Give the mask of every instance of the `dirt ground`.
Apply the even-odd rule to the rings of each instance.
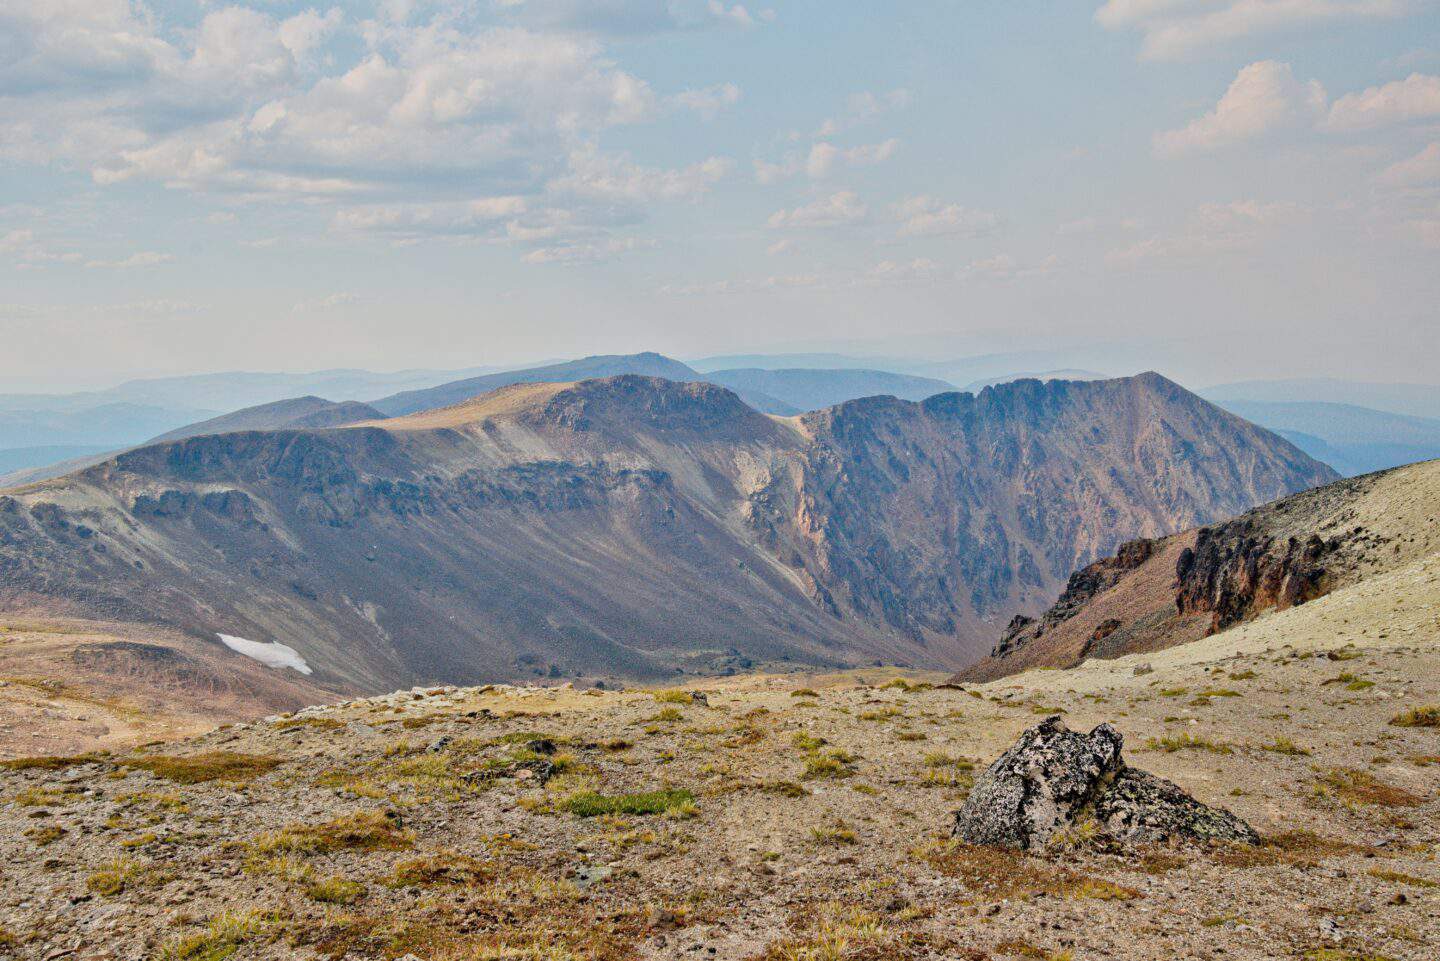
[[[1410,710],[1440,703],[1440,632],[1434,620],[1434,569],[1420,565],[1391,584],[1369,584],[1200,643],[1146,657],[1153,671],[1136,675],[1134,659],[955,690],[876,670],[828,677],[743,677],[707,685],[700,701],[681,691],[588,692],[507,688],[402,693],[214,730],[190,741],[89,758],[11,761],[0,777],[0,948],[22,958],[220,958],[622,959],[1193,958],[1421,961],[1440,957],[1440,728],[1392,724]],[[1268,840],[1257,848],[1102,851],[1082,837],[1039,858],[953,844],[947,828],[974,777],[1025,728],[1058,711],[1074,729],[1110,721],[1125,735],[1128,760],[1248,819]],[[1412,577],[1414,602],[1395,589]]]

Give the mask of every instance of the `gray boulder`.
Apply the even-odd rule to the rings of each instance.
[[[955,817],[952,834],[966,842],[1033,851],[1045,850],[1057,836],[1075,830],[1093,830],[1120,844],[1174,840],[1258,843],[1259,837],[1249,825],[1228,812],[1200,804],[1171,782],[1127,767],[1122,756],[1123,737],[1109,724],[1101,724],[1087,735],[1069,731],[1057,715],[1024,732],[1018,741],[986,770]]]

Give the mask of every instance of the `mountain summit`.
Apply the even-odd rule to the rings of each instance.
[[[591,677],[653,677],[781,663],[834,666],[882,661],[957,668],[988,650],[998,620],[1017,609],[1038,612],[1072,571],[1135,537],[1155,537],[1229,515],[1336,476],[1286,442],[1199,399],[1156,374],[1100,382],[1027,381],[913,402],[878,396],[787,419],[760,414],[721,386],[630,375],[581,382],[513,385],[439,409],[332,429],[289,429],[201,436],[139,448],[72,476],[0,494],[0,603],[4,608],[162,625],[212,640],[218,635],[289,647],[314,671],[313,681],[338,689],[377,690],[423,681],[468,681],[542,674]]]

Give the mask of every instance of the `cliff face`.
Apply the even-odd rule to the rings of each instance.
[[[1159,649],[1217,633],[1266,613],[1299,605],[1440,550],[1440,462],[1428,462],[1309,490],[1224,521],[1153,541],[1126,543],[1117,554],[1077,571],[1056,603],[1038,619],[1017,615],[987,658],[959,673],[958,680],[988,681],[1035,667],[1069,667],[1088,657],[1110,657]]]
[[[68,478],[0,494],[0,606],[165,625],[208,639],[220,633],[296,647],[327,685],[360,689],[534,675],[649,677],[786,662],[830,666],[882,661],[956,667],[983,652],[1000,620],[1016,609],[1037,612],[1070,572],[1137,536],[1156,537],[1328,479],[1329,471],[1279,439],[1220,411],[1154,374],[1106,383],[1023,382],[914,403],[874,397],[788,420],[761,415],[722,387],[631,376],[571,384],[517,384],[447,408],[332,430],[282,430],[205,436],[141,448]]]

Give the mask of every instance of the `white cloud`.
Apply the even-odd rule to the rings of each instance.
[[[821,179],[831,175],[838,166],[872,166],[892,159],[901,144],[898,139],[892,138],[876,143],[840,148],[827,141],[815,142],[807,153],[791,152],[780,162],[774,163],[758,159],[754,162],[756,181],[765,185],[781,182],[803,173],[813,179]]]
[[[826,139],[851,128],[868,122],[883,114],[902,109],[910,105],[913,99],[908,89],[899,88],[880,93],[865,91],[852,95],[848,100],[844,114],[824,120],[814,135],[818,139]]]
[[[974,210],[958,204],[947,204],[933,197],[923,196],[911,197],[895,205],[893,209],[901,225],[897,233],[903,237],[915,237],[953,235],[979,236],[992,231],[999,226],[1000,218],[993,212]]]
[[[712,16],[721,21],[730,23],[747,28],[754,28],[758,23],[745,6],[741,4],[727,5],[719,0],[709,0],[708,8]]]
[[[280,18],[262,9],[226,5],[206,11],[193,30],[175,29],[130,0],[17,4],[0,1],[0,32],[7,36],[0,81],[8,96],[0,122],[0,159],[86,168],[99,186],[142,180],[243,202],[296,200],[332,207],[332,223],[343,230],[383,232],[407,241],[434,234],[468,235],[525,245],[571,243],[621,222],[639,222],[653,203],[695,200],[730,173],[733,161],[717,156],[674,168],[656,168],[598,150],[599,135],[620,126],[648,122],[678,108],[709,118],[740,101],[740,88],[729,82],[661,97],[645,81],[618,67],[587,23],[649,30],[761,23],[772,13],[741,4],[683,0],[504,0],[497,9],[524,22],[563,29],[546,31],[517,26],[486,26],[453,4],[386,3],[374,20],[348,21],[338,6]],[[871,153],[856,147],[853,162],[872,162]],[[33,250],[24,261],[36,267],[47,259]],[[210,222],[232,222],[234,213],[224,212]],[[458,183],[472,199],[454,200]]]
[[[113,260],[99,259],[87,260],[84,265],[87,268],[110,269],[129,269],[149,267],[175,262],[175,255],[152,251],[141,251],[129,255],[123,258]]]
[[[1096,21],[1109,30],[1136,29],[1143,34],[1141,54],[1145,59],[1168,60],[1184,58],[1211,47],[1243,38],[1325,22],[1395,18],[1416,10],[1419,4],[1410,0],[1108,0],[1097,10]]]
[[[776,211],[766,222],[771,229],[789,228],[829,228],[859,224],[868,218],[868,208],[853,191],[841,191],[805,205],[788,210]]]
[[[257,11],[230,7],[207,13],[187,48],[160,38],[151,20],[115,14],[89,34],[74,29],[74,20],[12,15],[10,25],[25,31],[18,44],[31,53],[1,77],[16,91],[0,130],[5,153],[36,162],[63,161],[87,165],[101,184],[145,178],[185,189],[318,198],[421,189],[441,178],[462,178],[512,186],[545,179],[551,159],[597,131],[654,117],[658,100],[647,84],[609,62],[598,42],[571,34],[544,34],[507,26],[459,30],[445,17],[399,26],[370,26],[359,59],[314,78],[300,62],[339,20],[338,13],[278,20]]]
[[[1415,155],[1391,165],[1379,174],[1377,178],[1382,184],[1395,187],[1416,187],[1440,183],[1440,142],[1432,142]]]
[[[1200,205],[1181,228],[1172,233],[1155,235],[1128,246],[1108,251],[1105,260],[1111,267],[1134,268],[1150,263],[1199,261],[1215,255],[1254,248],[1267,236],[1280,229],[1303,224],[1314,213],[1309,208],[1290,202],[1263,203],[1251,200]]]
[[[796,241],[790,238],[784,238],[773,243],[767,246],[766,251],[767,255],[772,256],[795,253],[800,248]]]
[[[926,258],[917,258],[907,262],[882,261],[870,268],[865,275],[866,283],[873,285],[908,285],[927,284],[954,277],[954,272],[943,267],[933,260]]]
[[[491,5],[499,13],[532,27],[554,28],[620,36],[652,34],[667,31],[729,26],[749,29],[774,20],[775,12],[767,8],[753,12],[744,5],[720,3],[715,0],[491,0]],[[393,3],[409,5],[409,0],[392,0]],[[408,14],[398,18],[402,22],[408,18]]]
[[[30,229],[14,229],[0,236],[0,253],[11,254],[18,269],[27,270],[39,270],[52,263],[78,263],[84,258],[79,253],[71,251],[58,251],[42,240]]]
[[[651,247],[651,243],[635,238],[613,238],[593,243],[577,243],[539,248],[524,256],[524,261],[533,264],[553,264],[568,266],[602,263],[636,250]]]
[[[1191,152],[1205,151],[1260,138],[1281,130],[1309,126],[1324,115],[1327,95],[1319,81],[1302,82],[1296,79],[1289,64],[1275,61],[1260,61],[1242,68],[1214,109],[1180,129],[1157,134],[1154,139],[1154,150],[1162,156],[1176,156]]]
[[[671,98],[675,104],[695,112],[707,120],[713,119],[726,109],[732,107],[740,101],[742,93],[738,85],[731,83],[725,83],[702,88],[685,90]]]
[[[590,147],[570,155],[570,172],[553,180],[546,188],[551,193],[604,203],[621,202],[639,204],[655,201],[694,201],[727,176],[733,168],[733,160],[716,156],[682,169],[662,169],[641,167],[627,158],[602,155]]]
[[[991,257],[973,261],[964,268],[963,275],[966,279],[978,278],[1005,281],[1028,279],[1045,276],[1054,272],[1061,264],[1060,257],[1052,254],[1037,263],[1025,265],[1009,254],[998,254]]]
[[[818,274],[801,274],[777,275],[756,279],[725,280],[695,283],[662,285],[657,291],[660,295],[685,297],[718,296],[786,289],[810,289],[828,287],[826,279]]]
[[[1397,123],[1440,118],[1440,76],[1413,73],[1408,78],[1339,97],[1332,106],[1325,124],[1328,129],[1342,131],[1367,129]]]
[[[297,314],[329,312],[342,309],[359,303],[362,299],[358,294],[351,292],[336,292],[323,297],[299,301],[292,307],[292,312]]]
[[[332,32],[339,26],[343,19],[343,13],[337,8],[332,8],[323,15],[312,9],[300,13],[282,22],[278,32],[280,42],[296,58],[303,58],[321,43]]]
[[[523,197],[488,197],[475,200],[443,203],[409,204],[382,204],[347,207],[337,212],[332,225],[340,230],[415,235],[436,234],[474,235],[503,232],[506,222],[526,212],[529,206]]]

